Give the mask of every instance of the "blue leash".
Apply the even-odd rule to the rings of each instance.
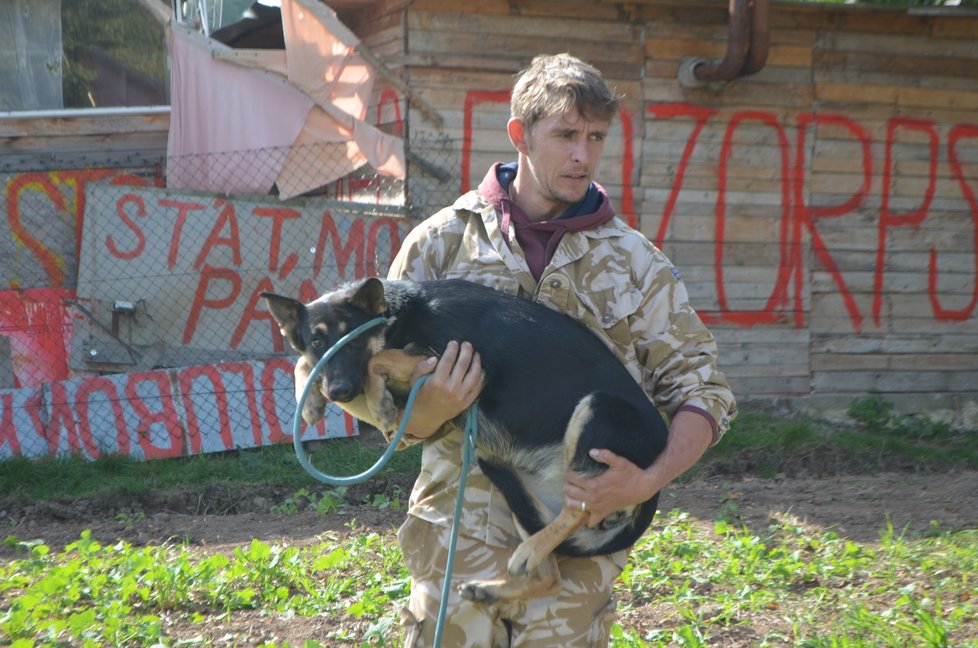
[[[352,476],[335,476],[322,472],[313,466],[301,440],[301,413],[308,395],[326,364],[343,346],[366,330],[387,322],[387,318],[378,317],[363,324],[344,336],[326,352],[313,368],[299,398],[292,424],[293,443],[296,455],[303,468],[315,479],[333,486],[344,486],[362,482],[378,473],[386,464],[403,436],[414,405],[417,392],[427,379],[427,374],[416,381],[409,393],[402,420],[383,455],[369,469]],[[474,403],[467,409],[462,452],[462,468],[452,524],[448,556],[434,640],[435,648],[440,646],[444,625],[453,569],[465,487],[471,466],[475,459],[475,450],[478,434],[478,419]]]

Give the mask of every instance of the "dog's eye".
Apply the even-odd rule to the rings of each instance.
[[[324,341],[317,338],[312,340],[311,345],[313,349],[317,350],[321,350],[326,346]]]

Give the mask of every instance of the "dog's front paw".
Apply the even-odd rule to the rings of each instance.
[[[314,425],[321,421],[325,416],[325,411],[328,401],[322,393],[320,380],[317,378],[316,383],[309,391],[303,404],[301,415],[304,421],[309,425]],[[301,396],[302,389],[297,384],[297,401]]]
[[[399,413],[391,393],[385,389],[378,402],[376,415],[378,424],[377,427],[389,438],[396,430],[398,426],[398,419]]]
[[[314,425],[320,422],[324,418],[327,401],[317,390],[312,390],[307,396],[302,409],[302,419],[309,425]]]
[[[515,550],[508,563],[507,571],[510,576],[520,576],[525,575],[538,567],[546,556],[546,554],[540,555],[536,549],[535,545],[530,542],[524,541]]]
[[[495,588],[492,584],[482,581],[472,581],[458,585],[457,590],[460,596],[467,601],[481,603],[489,605],[496,603],[500,598],[496,592]]]

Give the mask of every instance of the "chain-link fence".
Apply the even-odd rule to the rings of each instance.
[[[151,458],[256,446],[290,440],[294,400],[291,352],[267,312],[259,292],[272,291],[309,300],[343,282],[384,273],[414,221],[453,201],[459,191],[459,142],[435,138],[412,142],[407,151],[407,180],[380,174],[367,166],[345,174],[352,162],[345,146],[263,150],[161,160],[157,166],[122,169],[64,169],[28,171],[6,176],[6,209],[11,227],[3,238],[2,280],[9,289],[0,291],[0,459],[73,453],[92,458],[114,453]],[[354,434],[354,422],[337,409],[318,427],[304,432],[310,438]],[[281,186],[316,186],[299,197],[280,201]]]

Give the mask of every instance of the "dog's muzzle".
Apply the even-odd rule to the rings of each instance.
[[[358,392],[351,382],[343,380],[337,380],[329,382],[324,391],[324,395],[329,401],[341,403],[346,403],[355,399],[358,394]]]

